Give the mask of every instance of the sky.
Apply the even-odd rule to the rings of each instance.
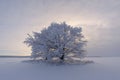
[[[0,55],[30,55],[31,51],[23,42],[27,36],[28,33],[32,34],[33,31],[39,32],[44,28],[48,26],[52,22],[57,22],[59,23],[64,21],[68,24],[74,26],[81,26],[83,30],[83,33],[88,42],[86,47],[87,53],[90,56],[120,56],[120,21],[120,0],[0,0],[0,50]]]

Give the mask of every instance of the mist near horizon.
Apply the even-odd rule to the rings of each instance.
[[[81,26],[83,30],[83,33],[88,42],[86,47],[87,53],[90,56],[120,56],[120,49],[119,51],[120,43],[120,22],[119,24],[120,18],[120,1],[118,0],[91,0],[93,1],[85,0],[58,0],[51,0],[47,1],[43,0],[36,0],[32,1],[28,0],[0,0],[0,33],[1,31],[0,38],[0,55],[30,55],[31,51],[23,42],[27,36],[28,33],[32,34],[32,31],[39,32],[44,28],[50,25],[51,22],[57,22],[59,23],[64,21],[68,24],[72,25],[73,26]]]

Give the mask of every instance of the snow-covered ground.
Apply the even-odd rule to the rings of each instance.
[[[89,58],[89,59],[94,61],[95,63],[88,64],[84,65],[59,65],[59,66],[47,64],[39,63],[26,63],[21,61],[26,60],[30,58],[0,58],[0,80],[120,80],[120,57],[91,57],[93,58]]]

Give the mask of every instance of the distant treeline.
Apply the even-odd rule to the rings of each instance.
[[[30,56],[10,56],[4,55],[6,56],[0,56],[0,58],[30,58]]]

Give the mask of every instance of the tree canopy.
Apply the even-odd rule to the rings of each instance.
[[[32,58],[36,59],[41,58],[44,60],[49,60],[47,61],[53,60],[54,57],[59,58],[59,60],[64,61],[64,60],[69,58],[76,57],[83,58],[85,55],[84,50],[85,52],[84,47],[86,43],[86,40],[85,42],[84,37],[82,33],[82,28],[80,27],[74,27],[69,25],[64,22],[62,23],[51,23],[51,25],[46,28],[45,28],[39,32],[33,32],[33,35],[32,36],[28,34],[28,36],[24,42],[25,43],[29,46],[31,46],[32,52],[31,54]]]

